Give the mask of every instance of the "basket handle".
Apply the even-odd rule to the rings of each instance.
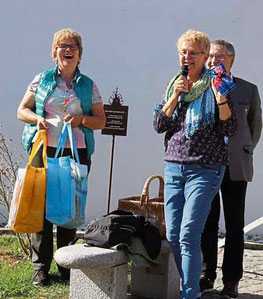
[[[155,179],[159,179],[159,192],[158,196],[161,197],[163,197],[164,193],[164,180],[162,176],[158,175],[151,175],[146,181],[144,185],[140,200],[140,204],[141,206],[146,203],[146,206],[149,200],[149,191],[150,183]]]

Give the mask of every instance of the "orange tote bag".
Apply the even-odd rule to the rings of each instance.
[[[35,233],[43,230],[44,215],[45,209],[46,185],[46,178],[47,156],[46,150],[47,144],[46,130],[41,130],[37,132],[36,140],[33,145],[32,150],[27,165],[25,169],[19,169],[18,172],[14,190],[9,215],[8,227],[18,233]]]

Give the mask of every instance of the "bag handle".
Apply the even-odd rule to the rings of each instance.
[[[164,180],[162,176],[158,175],[151,175],[146,181],[144,185],[140,200],[140,205],[147,204],[149,200],[149,191],[150,183],[155,179],[159,179],[159,192],[158,197],[163,197],[164,195]]]
[[[70,122],[67,127],[68,131],[68,135],[70,143],[71,148],[71,152],[73,148],[73,150],[77,163],[80,164],[79,154],[78,153],[76,145],[75,139],[73,135],[71,124]]]
[[[42,157],[43,161],[44,167],[47,168],[47,137],[46,130],[38,130],[36,134],[36,139],[34,143],[33,144],[31,152],[29,157],[28,164],[31,164],[36,154],[41,146],[43,145]]]
[[[55,158],[59,157],[58,156],[59,151],[61,150],[61,154],[63,154],[64,149],[67,138],[67,133],[66,126],[65,124],[67,123],[64,123],[61,133],[59,137],[58,143],[55,155]]]
[[[67,139],[67,137],[69,138],[70,146],[73,159],[75,158],[78,164],[80,164],[79,156],[78,153],[76,145],[74,136],[73,136],[71,124],[71,120],[69,121],[64,123],[59,139],[58,144],[55,155],[55,158],[57,158],[60,151],[61,149],[61,154],[63,154]]]

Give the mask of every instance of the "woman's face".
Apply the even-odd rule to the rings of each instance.
[[[188,64],[189,74],[189,78],[194,77],[199,77],[206,62],[208,57],[208,54],[203,53],[198,44],[191,41],[186,40],[181,44],[179,49],[178,50],[179,55],[180,65],[182,65],[186,63]]]
[[[60,70],[69,69],[74,69],[77,67],[79,60],[79,50],[76,43],[74,39],[68,38],[63,38],[59,43],[56,48],[55,57],[57,61],[57,64]]]

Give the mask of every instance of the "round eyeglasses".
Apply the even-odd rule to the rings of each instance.
[[[229,54],[222,54],[214,55],[210,54],[209,57],[210,60],[214,59],[218,61],[222,61],[223,60],[225,56],[233,56]]]
[[[177,53],[182,57],[186,58],[187,56],[191,58],[196,58],[198,55],[203,54],[205,53],[200,51],[198,52],[199,51],[195,51],[187,52],[189,51],[183,52],[185,51],[181,51]]]

